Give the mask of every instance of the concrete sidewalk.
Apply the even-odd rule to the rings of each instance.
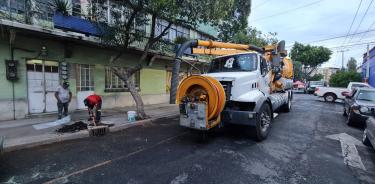
[[[20,149],[63,141],[87,137],[89,137],[89,134],[87,130],[83,130],[75,133],[58,133],[54,131],[62,126],[57,126],[40,130],[36,130],[32,125],[55,121],[57,116],[56,114],[48,114],[50,115],[38,116],[34,116],[30,118],[18,120],[0,122],[0,136],[5,136],[4,147],[4,152],[12,151]],[[102,121],[112,123],[115,125],[110,128],[110,132],[113,132],[125,129],[133,126],[142,125],[142,124],[159,118],[175,116],[178,114],[178,109],[176,105],[166,104],[158,104],[156,105],[149,105],[145,106],[146,114],[150,116],[149,119],[133,122],[128,122],[126,112],[131,110],[135,110],[135,107],[128,107],[112,109],[106,109],[102,110]],[[75,111],[70,114],[71,116],[72,122],[81,121],[86,122],[88,117],[87,111]]]

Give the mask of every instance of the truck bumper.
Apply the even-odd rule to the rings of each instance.
[[[225,110],[221,113],[222,117],[222,121],[225,125],[226,123],[235,124],[252,126],[256,126],[257,113],[255,112],[238,111],[232,110]]]

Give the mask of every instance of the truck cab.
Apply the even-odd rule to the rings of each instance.
[[[274,116],[274,112],[282,110],[288,112],[291,107],[292,94],[291,90],[292,86],[293,68],[292,60],[286,56],[285,43],[286,42],[282,41],[274,45],[269,45],[261,48],[251,45],[246,45],[209,41],[194,40],[186,42],[181,46],[176,55],[175,69],[179,69],[179,61],[184,50],[189,47],[193,47],[192,51],[199,54],[220,55],[210,62],[209,69],[207,73],[200,75],[193,75],[184,79],[179,84],[175,100],[179,104],[180,116],[180,125],[186,127],[202,131],[207,131],[215,127],[219,127],[229,124],[234,124],[252,126],[256,131],[256,139],[259,141],[266,139],[270,129]],[[177,77],[176,72],[172,76],[172,84],[177,83]],[[171,103],[174,99],[174,93],[171,89]],[[200,46],[205,48],[193,48]]]
[[[291,90],[276,92],[272,93],[269,85],[272,73],[271,71],[270,73],[271,67],[261,54],[254,52],[245,52],[247,53],[236,54],[217,57],[211,61],[210,67],[207,74],[203,75],[212,77],[218,80],[224,88],[226,97],[226,102],[225,107],[221,114],[223,124],[229,123],[232,124],[246,125],[256,127],[260,135],[257,139],[262,140],[268,135],[269,128],[274,112],[283,108],[289,111],[291,107],[291,101],[292,95]]]
[[[205,75],[213,77],[219,81],[223,86],[226,93],[227,101],[255,102],[259,100],[258,98],[260,95],[265,96],[264,94],[269,95],[270,89],[269,84],[269,72],[268,74],[269,67],[266,62],[261,55],[255,52],[247,52],[249,53],[244,53],[224,56],[218,57],[211,62],[210,67],[207,74],[203,74]]]

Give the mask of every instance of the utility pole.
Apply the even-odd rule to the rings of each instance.
[[[344,69],[344,52],[349,51],[349,49],[345,49],[347,50],[341,50],[337,52],[341,52],[342,54],[342,66],[341,70],[344,71],[345,67]]]

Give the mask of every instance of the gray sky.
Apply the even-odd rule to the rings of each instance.
[[[354,57],[360,65],[362,62],[362,56],[366,51],[366,44],[352,46],[348,46],[344,48],[333,48],[348,45],[370,42],[375,42],[375,31],[346,37],[358,7],[361,0],[307,0],[303,1],[299,0],[252,0],[252,11],[249,20],[249,25],[257,28],[263,32],[278,32],[278,40],[285,40],[288,51],[295,41],[307,44],[323,46],[330,48],[333,52],[330,61],[324,64],[323,67],[341,67],[341,54],[338,50],[347,50],[344,55],[344,66],[350,57]],[[362,0],[362,3],[350,32],[350,34],[363,32],[369,30],[375,30],[375,0]],[[312,42],[315,41],[334,37],[337,36],[345,36],[342,38],[316,42]],[[368,6],[369,8],[367,14],[364,16]],[[370,50],[375,44],[371,43]],[[362,17],[364,17],[361,24],[360,24]]]

